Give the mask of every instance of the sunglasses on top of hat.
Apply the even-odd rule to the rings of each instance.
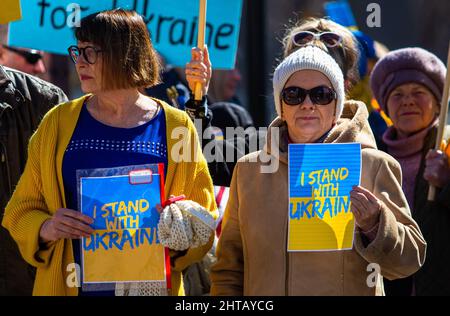
[[[337,98],[337,94],[333,89],[326,86],[318,86],[308,90],[298,87],[288,87],[283,89],[281,96],[284,103],[290,106],[295,106],[303,103],[307,95],[309,95],[310,99],[313,104],[320,105],[326,105],[330,103]]]
[[[327,47],[331,48],[339,46],[342,41],[342,37],[338,34],[333,32],[329,32],[315,33],[308,31],[301,31],[292,36],[292,42],[297,46],[304,46],[316,40],[323,42]]]
[[[43,58],[42,54],[35,50],[24,50],[5,45],[1,45],[7,50],[13,52],[23,57],[29,64],[33,65]]]

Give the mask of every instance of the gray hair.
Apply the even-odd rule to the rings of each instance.
[[[5,46],[8,42],[8,36],[9,24],[0,24],[0,45],[3,44],[5,44]]]

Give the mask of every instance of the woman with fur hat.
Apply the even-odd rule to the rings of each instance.
[[[386,293],[390,295],[450,295],[450,246],[450,168],[444,146],[442,151],[435,150],[438,119],[445,78],[446,67],[435,55],[421,48],[405,48],[390,52],[376,64],[371,77],[371,88],[379,104],[392,120],[393,124],[383,135],[383,143],[380,149],[393,156],[400,164],[403,176],[402,186],[414,219],[418,224],[428,244],[426,260],[423,267],[413,277],[392,282],[385,281]],[[426,201],[430,183],[437,188],[435,202]],[[450,138],[450,130],[447,125],[444,139]]]
[[[380,279],[372,288],[367,283],[369,263],[378,263],[383,276],[393,279],[409,276],[418,270],[424,262],[426,244],[418,227],[412,218],[400,184],[401,173],[399,164],[390,156],[376,149],[375,141],[367,121],[368,114],[364,103],[345,100],[343,73],[335,60],[323,50],[315,46],[307,46],[299,49],[284,59],[276,69],[273,78],[274,96],[278,117],[270,124],[265,148],[242,158],[235,167],[230,190],[230,195],[223,221],[222,233],[217,250],[218,262],[211,268],[212,295],[372,295],[383,295],[383,288]],[[346,143],[350,142],[362,143],[362,163],[361,186],[355,186],[351,193],[351,210],[355,217],[356,227],[353,249],[348,251],[302,252],[287,252],[288,206],[288,143]],[[262,173],[261,169],[271,160],[279,160],[278,168],[271,173]]]

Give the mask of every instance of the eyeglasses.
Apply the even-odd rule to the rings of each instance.
[[[43,58],[42,54],[35,50],[30,50],[30,51],[19,49],[5,45],[2,45],[4,48],[21,56],[26,60],[28,64],[34,65],[40,60]]]
[[[330,103],[337,98],[336,92],[332,89],[326,86],[318,86],[308,90],[298,87],[288,87],[282,90],[282,99],[287,105],[291,106],[295,106],[303,103],[307,95],[309,95],[310,99],[313,104],[322,105],[326,105]]]
[[[342,42],[342,38],[339,34],[332,32],[325,32],[317,34],[309,31],[302,31],[292,36],[293,43],[297,46],[304,46],[311,42],[315,40],[319,40],[324,43],[327,47],[332,48],[338,46]]]
[[[102,50],[91,46],[88,46],[83,48],[73,45],[68,48],[68,51],[71,58],[71,59],[75,65],[76,63],[77,65],[78,59],[82,54],[87,63],[91,64],[95,64],[98,58],[98,53],[102,52]]]

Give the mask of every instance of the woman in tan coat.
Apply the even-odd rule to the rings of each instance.
[[[212,269],[212,295],[380,295],[384,294],[381,278],[377,278],[375,284],[366,281],[371,273],[366,271],[370,263],[378,264],[382,276],[391,279],[406,277],[419,269],[424,262],[426,245],[418,226],[411,217],[407,202],[401,188],[401,172],[399,164],[390,156],[376,149],[375,141],[367,121],[368,114],[364,103],[352,101],[344,102],[344,80],[342,72],[332,57],[318,47],[306,46],[287,56],[275,70],[273,82],[275,102],[278,116],[270,125],[265,148],[242,158],[235,168],[230,190],[230,196],[223,222],[222,232],[217,251],[218,260]],[[351,210],[354,215],[356,225],[353,248],[347,251],[305,252],[287,252],[288,218],[288,160],[287,149],[289,143],[351,143],[361,143],[362,153],[361,186],[356,186],[351,192]],[[267,167],[267,160],[273,166],[275,160],[279,166],[270,173],[263,173],[261,168]]]

